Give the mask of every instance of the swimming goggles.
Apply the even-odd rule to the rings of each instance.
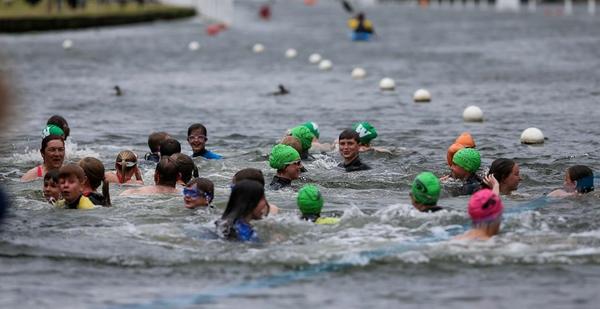
[[[117,161],[116,163],[120,165],[121,165],[125,164],[124,165],[129,168],[133,167],[137,165],[137,162],[128,161],[122,160],[124,161]]]
[[[188,135],[188,140],[201,140],[206,141],[207,139],[208,138],[204,135],[190,135],[189,137]]]
[[[198,198],[202,196],[209,201],[212,201],[212,194],[194,189],[184,188],[183,189],[183,194],[186,198],[187,197],[194,199]]]

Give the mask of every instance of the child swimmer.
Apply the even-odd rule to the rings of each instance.
[[[564,189],[559,189],[555,190],[548,194],[549,197],[566,197],[580,195],[590,192],[594,191],[594,176],[593,172],[589,167],[582,165],[575,165],[567,169],[565,173],[564,184]]]
[[[340,218],[325,217],[321,217],[321,212],[324,202],[324,200],[318,188],[314,185],[307,184],[300,189],[298,193],[297,200],[298,207],[302,215],[301,219],[319,224],[327,225],[332,224],[336,224],[340,222]]]

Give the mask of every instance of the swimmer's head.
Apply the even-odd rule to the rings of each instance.
[[[579,193],[586,193],[594,191],[594,178],[593,171],[589,167],[582,165],[576,165],[568,168],[567,170],[565,182],[567,183],[569,181],[575,184],[575,189]]]
[[[137,155],[133,152],[129,150],[126,150],[119,152],[116,158],[115,163],[115,168],[119,177],[119,181],[124,183],[129,178],[133,175],[137,166]]]
[[[47,125],[55,125],[59,127],[63,132],[63,136],[65,140],[69,137],[70,133],[70,129],[68,124],[65,118],[59,115],[52,115],[47,121]]]
[[[192,158],[187,155],[180,153],[176,153],[171,156],[177,166],[180,179],[183,183],[187,183],[194,177],[198,177],[199,175],[198,169],[194,162]]]
[[[470,133],[467,132],[463,132],[455,141],[455,143],[460,144],[467,148],[476,148],[476,145],[474,140]]]
[[[261,170],[254,168],[246,168],[237,172],[233,177],[232,181],[234,185],[239,182],[243,180],[252,180],[256,181],[260,183],[264,186],[265,185],[265,181],[264,176]]]
[[[283,138],[280,143],[281,144],[287,145],[292,147],[299,153],[303,152],[302,151],[302,145],[300,141],[295,137],[290,135]]]
[[[186,186],[183,191],[184,197],[184,203],[185,207],[191,209],[199,207],[204,207],[209,205],[212,201],[214,197],[214,183],[206,178],[195,178],[186,184]]]
[[[148,144],[149,148],[152,153],[158,153],[160,150],[160,146],[161,142],[168,138],[168,133],[164,132],[154,132],[149,135],[148,140]]]
[[[68,164],[61,167],[59,171],[59,179],[62,196],[68,203],[75,201],[81,194],[83,190],[83,184],[86,180],[85,173],[83,169],[79,165],[73,164]]]
[[[439,198],[441,190],[440,182],[438,178],[433,173],[429,172],[421,172],[415,179],[412,184],[411,191],[411,195],[415,202],[422,205],[431,206],[435,206]]]
[[[175,187],[177,182],[178,174],[178,169],[174,159],[173,160],[171,157],[163,156],[157,164],[154,177],[156,185]]]
[[[475,226],[499,221],[503,212],[503,205],[501,199],[491,189],[482,189],[473,194],[469,201],[468,208],[468,212]]]
[[[302,146],[302,151],[306,151],[310,149],[311,148],[314,135],[311,131],[311,130],[304,126],[298,126],[293,128],[292,128],[290,132],[290,135],[298,139],[300,142]]]
[[[371,141],[377,137],[378,135],[376,129],[368,122],[361,122],[353,124],[352,129],[356,131],[359,135],[360,141],[359,143],[362,145],[370,145]]]
[[[469,173],[475,173],[479,169],[481,162],[480,152],[475,149],[471,148],[463,148],[458,151],[453,157],[452,163],[460,167]]]
[[[60,168],[63,164],[65,155],[65,143],[63,137],[58,135],[49,135],[42,139],[40,152],[47,170]]]
[[[303,217],[315,216],[319,216],[324,203],[324,200],[319,190],[315,185],[308,184],[305,185],[298,191],[297,202],[298,207]]]
[[[187,134],[187,140],[194,153],[199,152],[205,149],[205,145],[208,138],[207,129],[202,123],[196,123],[191,125],[188,129]]]
[[[59,181],[59,172],[58,168],[53,170],[48,170],[44,176],[43,183],[43,193],[44,197],[48,202],[53,203],[57,201],[61,198],[61,193]]]
[[[313,134],[317,139],[320,138],[320,132],[318,124],[314,122],[310,122],[310,121],[303,124],[301,125],[307,127]]]
[[[51,124],[52,125],[47,125],[42,132],[42,138],[44,138],[50,135],[54,135],[63,136],[64,139],[65,134],[63,130],[59,127],[55,125]]]
[[[99,160],[95,158],[91,157],[86,157],[79,161],[79,166],[83,169],[90,187],[92,190],[96,190],[100,186],[104,180],[105,169],[103,163]]]
[[[287,145],[279,144],[274,146],[269,157],[269,163],[271,167],[279,171],[287,167],[288,165],[293,164],[300,162],[300,156],[298,152],[292,147]]]

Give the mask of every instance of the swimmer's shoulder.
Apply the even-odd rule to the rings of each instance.
[[[39,178],[37,170],[38,170],[38,168],[37,166],[29,170],[21,177],[20,181],[23,182],[27,182],[35,180]]]

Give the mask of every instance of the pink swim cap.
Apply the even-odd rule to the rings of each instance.
[[[477,223],[493,221],[500,217],[503,211],[503,205],[500,199],[492,190],[488,189],[482,189],[475,193],[471,198],[468,205],[468,212],[473,222]]]

